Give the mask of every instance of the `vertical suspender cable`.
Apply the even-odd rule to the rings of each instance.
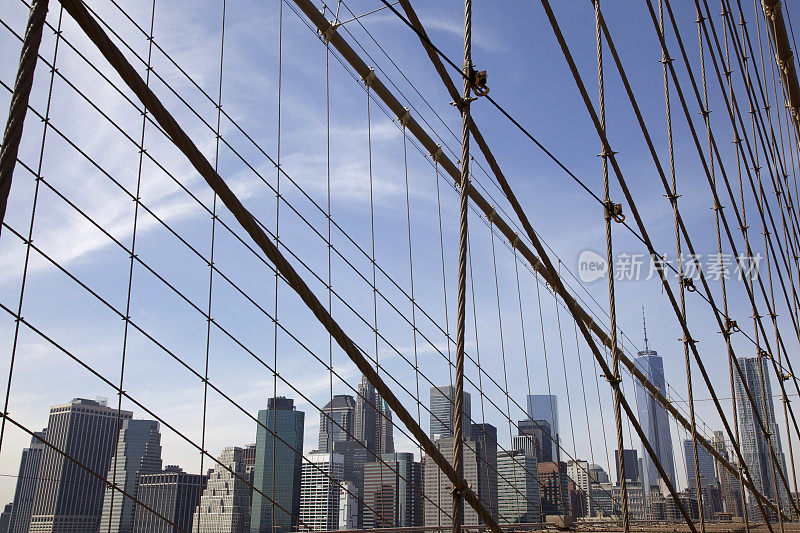
[[[606,143],[602,143],[601,161],[602,165],[604,197],[604,211],[606,242],[609,307],[611,346],[617,346],[617,332],[616,307],[614,286],[613,255],[611,224],[613,207],[610,197],[608,166],[608,153]],[[595,4],[595,20],[596,30],[599,115],[601,127],[605,132],[604,80],[603,74],[602,51],[603,47],[599,19],[599,0]],[[613,387],[615,427],[616,426],[619,472],[625,472],[623,431],[620,401],[621,390],[618,386]],[[622,525],[623,533],[630,533],[627,485],[624,474],[618,479],[621,489]],[[617,386],[621,382],[619,367],[619,350],[612,350],[612,364],[613,380]]]
[[[453,467],[458,476],[463,476],[462,458],[463,454],[463,398],[466,302],[467,251],[468,219],[469,163],[470,84],[472,66],[471,62],[472,0],[464,0],[464,59],[463,68],[464,74],[463,97],[459,104],[462,117],[462,146],[460,182],[460,206],[459,229],[457,308],[455,403],[453,445]],[[452,533],[461,533],[461,526],[463,519],[463,499],[459,491],[454,487],[453,494]]]

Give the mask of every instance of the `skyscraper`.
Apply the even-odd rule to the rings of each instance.
[[[639,419],[641,427],[671,483],[675,487],[675,475],[672,442],[667,412],[661,403],[644,388],[638,380],[634,380]],[[634,361],[635,365],[662,394],[666,397],[665,379],[662,359],[655,350],[650,350],[647,339],[645,326],[645,350],[639,352]],[[642,453],[642,475],[645,493],[659,485],[659,473],[650,455],[643,448]]]
[[[302,464],[300,519],[298,531],[322,530],[327,531],[335,529],[338,525],[341,490],[340,485],[342,478],[344,462],[342,455],[334,453],[309,453]]]
[[[131,496],[137,497],[138,482],[141,475],[157,473],[161,471],[161,451],[159,425],[156,421],[127,419],[122,423],[116,448],[116,456],[112,459],[107,479],[113,482]],[[104,533],[130,533],[133,529],[135,502],[116,490],[106,490],[103,503],[103,509],[100,524],[100,531]]]
[[[320,412],[320,418],[318,451],[325,453],[331,451],[335,442],[352,440],[355,433],[355,411],[356,403],[353,397],[349,395],[335,395],[323,408]]]
[[[741,485],[737,476],[732,473],[719,462],[715,460],[715,471],[717,482],[720,486],[720,490],[722,503],[722,511],[738,517],[743,516],[741,493]],[[712,442],[714,448],[726,459],[730,458],[729,457],[723,431],[715,431]]]
[[[431,412],[430,423],[430,436],[433,441],[442,437],[453,437],[453,431],[455,408],[455,387],[451,386],[430,387],[430,408]],[[462,433],[465,437],[469,435],[471,420],[471,395],[467,392],[463,392]]]
[[[566,466],[565,462],[549,462],[545,463],[539,463],[537,472],[540,483],[540,499],[541,511],[543,515],[563,515],[569,512],[570,507]]]
[[[160,473],[143,475],[139,478],[138,491],[138,498],[140,502],[159,514],[184,531],[191,531],[196,508],[206,484],[206,476],[198,474],[187,474],[179,466],[169,465]],[[144,507],[137,505],[135,509],[133,530],[137,533],[174,533],[173,526]]]
[[[624,477],[627,482],[639,482],[639,473],[638,469],[639,465],[639,461],[636,450],[632,449],[624,449],[623,451]],[[623,474],[620,470],[619,451],[615,450],[614,452],[616,468],[617,484],[620,484]]]
[[[700,481],[700,485],[703,504],[703,512],[708,519],[713,515],[713,506],[711,500],[711,488],[716,485],[716,479],[714,465],[714,460],[706,448],[699,445],[697,447],[697,456],[699,464]],[[692,440],[684,438],[683,445],[684,456],[689,492],[692,498],[697,499],[694,451]]]
[[[785,459],[782,450],[779,429],[775,419],[772,391],[766,359],[754,358],[737,358],[745,378],[743,383],[737,371],[735,378],[736,403],[739,416],[740,436],[740,446],[742,454],[756,488],[772,501],[776,502],[775,483],[777,484],[781,507],[788,515],[791,508],[787,494],[779,473],[776,478],[768,441],[761,430],[756,417],[757,412],[767,430],[772,436],[771,440],[778,468],[786,473]],[[755,400],[757,411],[753,408],[745,390],[745,384]],[[762,388],[762,371],[764,386]],[[748,496],[752,504],[752,496]]]
[[[94,472],[108,473],[117,437],[118,411],[94,400],[77,398],[68,403],[51,407],[47,430],[46,439],[55,449],[45,446],[42,455],[31,514],[31,533],[49,533],[83,531],[95,531],[99,528],[105,489],[105,483],[57,451],[62,451]],[[123,410],[119,412],[119,420],[124,421],[132,417],[132,412]]]
[[[383,454],[382,462],[375,461],[364,464],[363,521],[363,528],[368,529],[380,527],[412,527],[422,525],[422,498],[421,493],[422,475],[420,462],[415,462],[412,453]]]
[[[522,449],[536,457],[538,462],[551,462],[553,459],[553,433],[549,422],[545,420],[526,419],[518,422],[518,429],[519,437],[512,438],[514,449]],[[527,442],[525,437],[528,437]]]
[[[560,460],[560,453],[558,445],[560,442],[560,436],[558,422],[558,413],[557,396],[548,394],[527,395],[527,413],[529,418],[534,421],[543,420],[547,422],[552,432],[550,442],[551,449],[550,456],[554,462]]]
[[[27,533],[30,527],[31,513],[41,458],[45,445],[36,436],[44,438],[45,431],[38,432],[31,440],[30,446],[22,451],[12,509],[9,524],[9,533]]]
[[[580,509],[576,514],[579,516],[592,516],[596,513],[592,500],[592,485],[589,473],[589,462],[580,460],[571,460],[567,462],[567,473],[569,480],[573,482],[577,491],[580,493]]]
[[[497,450],[496,443],[487,439],[474,440],[466,437],[463,447],[463,477],[494,517],[497,518]],[[451,520],[448,516],[452,508],[452,483],[431,458],[426,456],[424,469],[425,515],[425,526],[437,526],[450,524]],[[451,460],[453,452],[453,437],[448,436],[436,439],[434,443],[446,459]],[[477,514],[469,505],[464,505],[464,525],[479,525],[480,521]]]
[[[225,447],[218,458],[219,464],[215,463],[209,471],[207,482],[194,516],[192,529],[194,533],[250,533],[250,520],[252,489],[244,481],[247,477],[246,467],[242,447]]]
[[[358,388],[358,395],[356,402],[354,427],[356,440],[364,444],[366,448],[378,455],[394,452],[392,414],[386,403],[377,393],[375,389],[365,376]]]
[[[500,525],[541,523],[539,487],[537,462],[535,457],[520,450],[500,451],[497,458],[498,479],[497,483],[498,517]]]
[[[284,532],[296,529],[300,503],[300,484],[302,469],[302,456],[304,436],[304,413],[295,409],[293,398],[278,397],[268,399],[266,410],[260,410],[258,414],[259,424],[256,431],[256,450],[253,471],[253,483],[252,508],[250,528],[253,533],[267,531]],[[265,494],[279,505],[274,505],[261,494]]]

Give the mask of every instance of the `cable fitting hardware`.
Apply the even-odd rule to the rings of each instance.
[[[442,148],[441,145],[436,144],[437,148],[435,152],[431,153],[431,156],[434,161],[438,163],[443,154]]]
[[[332,37],[336,34],[337,30],[340,25],[339,23],[335,24],[331,23],[329,25],[322,33],[323,40],[327,43],[329,43]]]
[[[605,378],[608,383],[613,387],[615,387],[619,385],[622,381],[623,380],[619,377],[611,376],[606,375]]]
[[[741,331],[736,321],[730,318],[726,318],[725,327],[726,331],[725,332],[726,334],[737,333]]]
[[[767,358],[771,358],[770,354],[767,351],[763,349],[759,349],[759,357]]]
[[[491,89],[487,86],[488,78],[486,70],[476,71],[470,64],[470,78],[469,80],[472,91],[479,97],[488,95]]]
[[[405,108],[405,113],[402,117],[398,117],[401,124],[404,128],[406,127],[411,117],[410,110],[407,108]]]
[[[684,277],[682,278],[681,279],[681,283],[685,289],[689,292],[696,292],[697,290],[696,286],[695,286],[692,278],[690,277]]]
[[[787,374],[779,374],[779,377],[780,381],[784,382],[788,380],[794,376],[790,373],[785,373]]]
[[[464,97],[458,99],[460,100],[450,102],[450,105],[452,105],[460,109],[466,103],[470,103],[478,99],[477,98],[476,96],[469,96],[471,97],[463,98]]]
[[[362,76],[362,81],[368,89],[369,88],[370,88],[372,83],[376,77],[375,70],[371,68],[370,67],[369,72],[366,76]]]
[[[617,204],[609,200],[608,202],[604,204],[605,210],[605,214],[606,218],[612,218],[615,222],[620,223],[624,222],[625,216],[622,211],[622,204]]]

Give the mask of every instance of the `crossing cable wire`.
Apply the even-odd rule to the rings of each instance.
[[[40,249],[34,245],[33,248],[43,257],[55,266],[111,310],[122,318],[123,313],[112,306],[95,292],[78,279]],[[168,355],[174,359],[202,380],[202,375],[190,367],[162,344],[155,339],[138,325],[131,321],[131,325],[160,348]],[[205,313],[197,305],[191,302],[182,294],[169,284],[148,265],[137,256],[137,261],[149,271],[166,284],[174,291],[185,300],[196,310],[201,313]],[[272,370],[250,350],[223,328],[214,320],[214,324],[225,334],[246,351],[260,362],[269,370]],[[41,176],[39,179],[49,188],[86,218],[86,214],[81,211],[57,190],[44,180]],[[285,383],[318,410],[322,409],[285,379],[281,378]],[[306,351],[313,356],[324,365],[323,361],[315,355],[286,329],[282,326],[280,327]],[[88,217],[86,219],[94,224],[104,233],[118,245],[124,248],[124,245],[115,239],[105,230]],[[219,390],[212,386],[215,390],[222,395],[242,411],[252,418],[244,409]],[[22,236],[12,228],[6,226],[13,234],[22,240],[25,240]],[[33,170],[21,161],[18,161],[24,168],[33,174]],[[218,274],[230,283],[230,280],[221,272],[217,270]],[[166,424],[161,418],[157,419],[163,424]],[[57,132],[56,127],[51,125],[52,129]],[[142,208],[147,209],[146,205],[142,203]],[[263,308],[258,307],[262,312],[266,314]],[[346,383],[340,375],[336,375]],[[358,393],[354,388],[350,387],[354,392]],[[380,456],[376,458],[381,461]],[[350,438],[355,438],[351,434]],[[347,429],[342,428],[344,432]]]
[[[775,65],[771,61],[771,76],[773,89],[774,101],[777,108],[776,116],[778,123],[778,128],[781,147],[781,152],[786,162],[786,152],[784,144],[782,114],[786,119],[786,107],[783,108],[784,113],[781,113],[777,91],[777,85],[775,71]],[[788,437],[788,444],[793,483],[796,494],[797,492],[797,475],[795,469],[794,453],[789,425],[788,402],[788,398],[784,395],[782,399],[786,434]],[[770,280],[770,293],[773,309],[776,309],[776,304],[771,276],[773,276],[769,270]],[[788,229],[784,223],[784,238],[787,242],[791,240]],[[797,253],[793,258],[800,274],[800,264]],[[788,174],[784,172],[784,187],[788,190]],[[793,176],[795,172],[792,152],[790,149],[789,153],[792,160],[791,167]],[[767,39],[770,51],[773,52],[772,44],[771,40]],[[789,278],[793,280],[793,275],[790,267],[788,274]],[[776,317],[772,315],[774,327],[777,328]],[[782,361],[782,356],[779,350],[778,355],[779,365]],[[793,231],[795,242],[798,236],[797,232]],[[798,308],[796,302],[794,311],[797,315]],[[759,45],[761,48],[760,32],[759,30]],[[754,3],[755,10],[757,8]],[[780,195],[778,199],[780,202]]]
[[[122,350],[120,365],[119,389],[123,390],[128,338],[128,320],[130,315],[134,268],[134,256],[136,252],[136,239],[138,226],[139,208],[139,203],[141,191],[143,156],[147,121],[146,110],[143,110],[140,143],[141,148],[138,156],[136,190],[135,196],[130,249],[131,251],[127,284],[127,290],[123,331]],[[147,64],[145,76],[145,84],[149,86],[150,78],[150,69],[152,57],[152,37],[154,28],[156,1],[153,0],[151,9],[150,26],[150,39],[148,43]],[[116,427],[113,435],[121,436],[122,418],[121,420],[122,396],[118,394],[118,401],[116,421]],[[113,461],[112,483],[116,483],[116,475],[118,466],[119,444],[119,437],[115,442]],[[107,533],[111,533],[115,494],[112,490],[108,515],[108,526]],[[41,175],[41,167],[37,173]],[[63,16],[63,6],[60,12]]]
[[[236,153],[236,151],[232,149],[232,146],[231,148],[230,146],[227,142],[226,145],[227,143],[229,147],[230,147],[234,153]],[[179,98],[180,100],[180,95],[177,95]],[[223,114],[225,114],[225,112],[223,109]],[[202,117],[198,117],[201,118],[202,121]],[[203,90],[201,89],[200,89],[201,91]],[[238,152],[237,155],[239,155]],[[178,68],[180,68],[179,66]],[[340,60],[340,62],[341,62],[341,61]],[[195,83],[195,85],[196,85],[196,84]],[[199,88],[199,87],[198,86],[198,88]],[[182,99],[181,98],[181,100],[182,100]],[[226,114],[226,116],[227,116],[227,115]],[[234,123],[235,125],[235,122]],[[249,138],[249,137],[248,136],[248,138]],[[241,157],[241,156],[240,155],[240,157]],[[346,235],[346,234],[345,233],[345,235]],[[391,279],[391,278],[390,277],[390,279]]]
[[[766,290],[764,288],[763,283],[759,278],[759,285],[762,291],[763,296],[766,303],[771,313],[773,313],[772,306],[771,308],[770,302],[766,294]],[[768,342],[766,337],[766,333],[760,320],[759,316],[759,327],[762,333],[764,340],[768,347],[769,353],[771,353]],[[773,367],[776,367],[776,372],[779,377],[779,381],[782,386],[782,380],[780,379],[781,373],[777,369],[777,365],[773,358],[770,356],[773,362]],[[745,286],[748,290],[748,292],[751,296],[751,301],[753,304],[755,310],[755,304],[752,298],[752,289],[745,284]],[[782,343],[782,339],[778,338],[782,345],[780,347],[786,350]],[[762,223],[765,223],[763,219],[763,210],[761,213]],[[784,483],[785,481],[785,475],[781,472]],[[716,66],[716,61],[712,51],[712,57],[715,61],[715,68]],[[723,176],[727,183],[727,178],[723,172]],[[754,311],[754,316],[758,316],[757,311]],[[735,204],[734,203],[734,207],[735,213],[737,210]],[[722,216],[724,223],[725,217],[724,219],[724,212]],[[753,194],[756,194],[755,189]],[[788,485],[787,486],[787,490],[789,490]],[[726,97],[725,93],[722,94]],[[752,179],[751,184],[752,186]],[[713,25],[712,28],[713,31]],[[787,302],[788,305],[788,299]],[[716,38],[716,33],[715,36]],[[719,78],[719,73],[718,76]],[[757,167],[757,162],[756,165]],[[774,228],[774,223],[773,226]]]
[[[46,106],[42,122],[43,126],[37,165],[37,175],[42,173],[47,133],[50,120],[50,113],[53,96],[53,87],[58,57],[58,51],[61,40],[61,25],[63,17],[63,8],[60,8],[57,27],[54,31],[55,41],[48,86]],[[30,261],[30,243],[32,242],[39,196],[40,180],[35,180],[30,220],[25,248],[25,256],[20,287],[20,292],[17,307],[17,315],[22,317],[24,300],[27,285]],[[14,332],[11,350],[3,413],[8,413],[14,369],[19,338],[20,323],[16,321],[14,327]],[[33,9],[44,9],[46,17],[47,5],[46,0],[31,7],[31,20],[35,13]],[[0,424],[0,449],[1,451],[5,430],[5,417]],[[1,150],[11,150],[11,147],[6,148],[8,142],[14,142],[5,137]],[[25,40],[29,40],[35,32],[35,28],[26,32]],[[42,18],[40,23],[43,24],[46,19]],[[0,193],[0,201],[4,201],[2,195]],[[0,222],[4,216],[0,214]],[[28,45],[34,47],[33,42]],[[24,105],[27,109],[27,100]],[[36,50],[36,56],[40,55]]]
[[[593,346],[593,342],[588,336],[588,335],[582,323],[581,328],[584,335],[591,346]],[[684,517],[688,517],[687,516],[684,509],[682,503],[678,500],[676,500],[677,505],[680,507],[681,511],[684,515]],[[537,240],[531,231],[529,237],[533,240],[534,244],[538,244],[538,238]],[[630,417],[634,415],[629,411],[629,407],[626,402],[625,406],[626,412],[630,413]],[[600,357],[598,353],[594,347],[593,349],[596,359]],[[313,18],[313,13],[309,11],[305,11],[307,15]],[[537,248],[541,255],[543,255],[546,260],[546,255],[543,254],[541,249],[538,246]],[[648,453],[652,454],[652,450],[648,445],[644,445],[648,449]],[[548,271],[552,272],[552,265],[547,264]],[[605,366],[604,362],[601,358],[597,360],[600,362],[601,366]],[[641,429],[636,422],[634,425],[636,427],[637,431],[641,431]],[[569,305],[574,305],[574,301],[570,300],[571,304]],[[395,11],[396,14],[402,18],[402,16]],[[577,312],[577,311],[571,308],[571,311]],[[691,524],[691,521],[687,519],[687,522]],[[563,290],[563,285],[560,289]],[[405,22],[410,25],[407,21]]]
[[[726,329],[721,332],[725,340],[728,357],[731,397],[731,406],[736,440],[739,441],[740,435],[736,397],[734,370],[732,360],[731,329]],[[743,157],[741,150],[741,144],[736,142],[738,136],[734,133],[734,146],[736,157],[737,173],[742,205],[741,206],[745,224],[746,224],[746,215],[742,183],[741,161]],[[715,215],[715,230],[718,254],[722,255],[722,245],[720,227],[720,215],[721,205],[715,202],[713,207]],[[750,533],[748,514],[744,490],[740,490],[740,502],[746,533]],[[724,29],[725,49],[725,72],[731,71],[731,66],[728,43],[728,30],[726,25]],[[721,285],[723,310],[727,316],[728,304],[725,276],[721,276]],[[738,464],[738,470],[740,487],[744,486],[743,480],[744,476],[742,465]],[[731,76],[726,76],[729,93],[733,94],[733,86]],[[724,18],[727,11],[725,0],[720,0],[722,12]],[[714,176],[714,186],[716,186],[716,176]],[[744,233],[745,239],[747,239],[747,233]]]
[[[595,112],[565,41],[547,0],[541,0],[546,12],[577,85],[597,131],[606,146],[608,142],[598,120]],[[654,254],[654,250],[626,184],[613,154],[611,154],[611,162],[626,199],[630,205],[638,226],[646,240],[649,251]],[[687,325],[680,315],[679,309],[660,262],[657,264],[662,283],[686,337],[691,338]],[[693,341],[690,344],[704,379],[713,397],[716,396]],[[652,20],[662,42],[664,49],[663,35],[658,29],[657,19],[650,3],[648,4]],[[715,402],[717,408],[728,433],[732,434],[729,425],[719,404]],[[710,298],[711,294],[701,270],[699,270],[707,294]],[[720,321],[718,313],[714,307],[717,320]],[[679,90],[682,103],[685,108],[685,103]],[[692,127],[692,133],[696,140],[696,133]],[[670,69],[674,76],[674,71],[670,63]],[[694,251],[690,244],[690,250],[694,256]],[[736,445],[737,453],[741,455]],[[687,236],[687,244],[690,242]],[[663,181],[663,170],[661,174]]]
[[[616,304],[614,278],[613,245],[611,224],[615,207],[610,198],[610,193],[608,169],[608,158],[610,149],[606,143],[601,143],[601,154],[603,185],[603,195],[607,269],[610,330],[611,345],[616,347],[618,343],[617,333]],[[595,1],[596,46],[598,89],[598,105],[600,113],[600,127],[605,132],[606,127],[603,62],[603,44],[599,21],[599,0]],[[620,405],[620,396],[622,392],[619,387],[613,387],[614,416],[617,439],[618,459],[620,467],[620,471],[624,472],[624,447],[622,417]],[[622,525],[623,533],[630,533],[627,482],[624,476],[617,480],[620,485],[622,510]],[[619,386],[621,382],[619,369],[620,353],[615,349],[612,353],[612,366],[613,378]]]
[[[464,480],[457,475],[443,459],[405,409],[368,364],[355,345],[324,309],[293,268],[265,236],[261,229],[206,161],[150,91],[142,85],[141,81],[118,50],[88,13],[79,5],[70,0],[64,0],[66,7],[84,27],[90,37],[97,41],[101,50],[126,80],[131,83],[142,100],[155,107],[159,121],[168,126],[176,137],[178,145],[208,180],[208,182],[226,194],[222,198],[232,207],[237,218],[263,250],[282,272],[296,291],[314,312],[329,332],[336,334],[337,341],[351,358],[376,386],[382,394],[384,389],[389,395],[388,401],[395,412],[399,413],[407,427],[426,443],[430,455],[446,472],[453,482],[459,485]],[[476,500],[475,496],[468,487],[460,486],[467,500],[471,503],[482,519],[496,530],[496,525],[491,516],[487,516],[485,510]]]
[[[558,163],[561,168],[586,189],[595,200],[602,204],[602,200],[593,193],[570,171],[537,141],[529,132],[494,101],[490,95],[485,98],[492,103],[510,120],[538,146],[555,161]],[[404,17],[385,0],[381,0],[391,11],[415,32],[423,43],[429,46],[436,55],[443,58],[445,62],[453,68],[458,70],[454,63],[445,56],[430,40],[425,33]],[[645,244],[643,237],[632,228],[626,222],[621,223],[639,240]],[[601,24],[604,34],[608,39],[608,32],[601,15]],[[669,263],[662,263],[661,266],[671,270],[677,272],[675,268]],[[706,296],[699,294],[699,296],[711,304]],[[657,257],[663,257],[652,250],[650,251]],[[617,63],[617,57],[614,62]]]
[[[123,316],[122,312],[117,310],[104,300],[96,293],[92,291],[55,261],[34,245],[34,249],[41,255],[70,277],[104,304],[109,307],[112,311],[120,316]],[[49,188],[83,216],[98,227],[103,233],[118,245],[124,249],[124,245],[112,237],[106,230],[99,226],[76,206],[70,202],[57,190],[45,181],[42,176],[37,177]],[[175,292],[195,309],[202,314],[204,313],[197,305],[193,303],[165,280],[137,256],[136,258],[138,262]],[[153,342],[160,347],[169,355],[179,362],[193,373],[202,379],[201,375],[189,367],[161,344],[144,331],[141,327],[132,322],[131,323],[134,327]],[[250,350],[245,347],[239,340],[234,337],[227,331],[223,328],[215,321],[215,325],[224,333],[244,349],[252,356],[257,359],[269,370],[269,366],[262,361]],[[317,357],[295,337],[282,326],[281,327],[287,334],[309,353],[322,363],[322,360]],[[310,403],[314,407],[320,408],[283,378],[283,381]],[[227,281],[232,284],[235,289],[242,291],[234,284],[221,272],[217,269],[217,273]],[[243,294],[247,298],[269,318],[269,315],[248,296]],[[20,161],[19,163],[27,170],[33,174],[33,169],[32,169]],[[24,241],[23,237],[11,228],[8,229],[15,235]],[[55,126],[51,125],[51,128],[57,133],[62,134],[57,130]],[[144,210],[149,209],[143,202],[141,205]],[[241,411],[246,412],[239,405],[233,402]],[[150,212],[151,216],[156,216],[154,213]],[[376,456],[379,461],[381,461],[380,457]],[[355,392],[358,393],[355,389],[351,389]],[[337,373],[337,377],[342,378]]]

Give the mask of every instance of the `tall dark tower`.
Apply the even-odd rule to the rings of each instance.
[[[387,404],[380,396],[367,378],[363,377],[358,389],[358,396],[356,400],[355,419],[355,439],[363,444],[367,449],[372,451],[379,456],[388,453],[394,453],[393,429],[392,416]]]

